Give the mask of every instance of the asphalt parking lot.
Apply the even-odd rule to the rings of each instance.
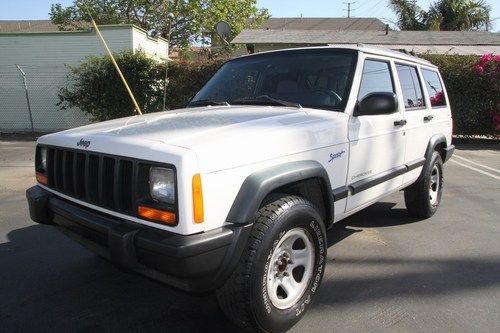
[[[419,220],[406,216],[402,194],[396,194],[336,225],[328,234],[328,263],[317,303],[294,328],[291,332],[355,332],[359,331],[430,332],[500,332],[500,152],[496,149],[474,146],[460,146],[452,160],[445,165],[445,190],[440,209],[434,217],[426,220]],[[136,275],[123,272],[76,244],[49,226],[38,225],[30,221],[24,191],[34,183],[33,160],[34,141],[0,141],[0,332],[49,331],[96,332],[105,331],[234,332],[238,330],[224,318],[213,295],[194,296],[186,294]]]

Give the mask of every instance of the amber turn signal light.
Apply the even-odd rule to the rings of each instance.
[[[162,223],[168,225],[176,225],[176,214],[171,212],[152,208],[144,206],[138,206],[138,213],[139,217],[145,218],[145,219]]]
[[[199,173],[193,176],[192,183],[193,206],[194,222],[197,223],[204,223],[204,216],[203,199],[202,188],[201,177]]]
[[[47,176],[46,176],[39,172],[37,172],[36,175],[36,179],[39,183],[44,185],[48,185],[48,181]]]

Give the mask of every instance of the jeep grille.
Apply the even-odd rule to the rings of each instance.
[[[137,172],[137,162],[131,159],[92,152],[78,151],[57,148],[47,147],[47,167],[48,187],[67,195],[99,206],[130,215],[135,215],[134,179]]]

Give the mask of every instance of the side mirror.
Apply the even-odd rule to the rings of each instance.
[[[398,111],[398,102],[396,94],[391,92],[374,92],[365,96],[362,100],[358,101],[355,109],[354,116],[373,115],[391,114]]]

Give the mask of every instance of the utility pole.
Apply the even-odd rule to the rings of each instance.
[[[412,11],[413,13],[412,18],[414,22],[413,21],[414,27],[414,28],[416,31],[415,27],[417,24],[417,20],[416,5],[416,1],[418,0],[410,0],[410,1],[412,5]]]
[[[351,4],[355,4],[357,2],[343,2],[343,4],[347,4],[347,13],[348,13],[347,17],[349,18],[351,17],[350,13],[351,15]],[[345,8],[344,11],[346,11]]]

